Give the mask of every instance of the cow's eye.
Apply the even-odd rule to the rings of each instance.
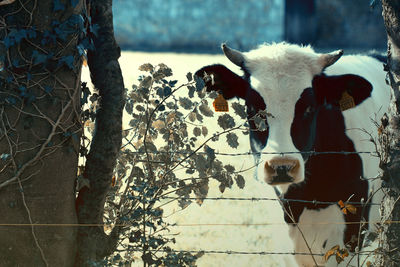
[[[309,106],[305,109],[304,114],[304,116],[308,116],[312,114],[314,111],[314,107],[310,106]]]

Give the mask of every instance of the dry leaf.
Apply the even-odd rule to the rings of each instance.
[[[87,60],[85,56],[82,56],[82,62],[83,66],[87,67],[88,65]]]
[[[342,260],[346,257],[349,256],[348,250],[347,249],[343,249],[343,250],[339,249],[336,253],[338,257],[339,256]]]
[[[350,204],[346,204],[345,207],[345,209],[349,211],[350,213],[355,214],[356,214],[357,210],[358,209],[354,206]]]
[[[345,260],[343,259],[349,256],[349,253],[347,249],[346,248],[342,249],[341,250],[339,245],[333,246],[330,250],[325,253],[324,257],[325,261],[329,261],[328,260],[331,256],[335,255],[337,263],[340,263]]]
[[[196,113],[195,112],[191,112],[189,115],[189,119],[192,123],[193,122],[196,120]]]
[[[202,127],[202,133],[204,137],[207,136],[208,132],[208,131],[207,127],[203,126]]]
[[[167,117],[167,123],[170,124],[172,123],[175,118],[176,114],[175,112],[172,112],[168,114]]]
[[[344,261],[344,258],[349,256],[348,250],[346,249],[339,249],[336,253],[336,260],[339,265],[342,261]]]
[[[339,265],[343,260],[337,252],[336,254],[336,261]]]
[[[327,262],[329,258],[333,255],[335,255],[338,249],[340,248],[339,245],[337,245],[333,247],[325,253],[324,258],[326,262]]]
[[[349,213],[347,212],[353,213],[351,214],[356,214],[357,210],[358,209],[354,206],[350,204],[345,204],[341,199],[340,201],[339,199],[338,204],[340,207],[342,212],[346,215]]]
[[[113,225],[107,224],[106,224],[102,227],[104,227],[104,231],[107,233],[111,232],[113,228]]]
[[[143,144],[143,140],[141,139],[138,140],[138,141],[134,143],[134,147],[138,148],[139,147]]]
[[[158,130],[162,129],[166,127],[164,122],[161,120],[157,120],[152,123],[152,127],[153,127]]]
[[[204,199],[200,198],[196,198],[196,202],[200,207],[203,203]]]
[[[382,135],[383,131],[383,127],[381,124],[378,129],[378,135]]]

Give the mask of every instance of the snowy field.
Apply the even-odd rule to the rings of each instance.
[[[287,227],[283,220],[282,211],[277,201],[263,201],[205,200],[201,207],[194,203],[181,212],[177,205],[171,204],[165,207],[166,220],[172,223],[177,223],[176,227],[171,227],[171,233],[180,233],[176,238],[176,250],[230,251],[235,252],[289,252],[293,251],[287,232]],[[137,68],[145,63],[153,64],[164,63],[173,70],[174,78],[178,80],[178,84],[185,82],[187,72],[194,72],[205,65],[221,63],[240,73],[239,69],[227,60],[224,56],[164,53],[123,52],[119,61],[121,66],[126,88],[131,88],[132,84],[137,83],[137,78],[141,73]],[[219,266],[223,267],[260,266],[285,266],[284,261],[288,259],[286,255],[228,254],[210,254],[205,255],[198,260],[198,266],[203,267]],[[254,178],[254,169],[242,173],[246,180],[246,185],[244,189],[240,189],[235,185],[221,194],[216,183],[210,182],[210,189],[208,197],[274,198],[275,194],[270,186]],[[240,169],[247,169],[255,164],[251,156],[222,157],[220,159]],[[238,133],[240,146],[234,150],[223,146],[216,148],[218,152],[248,152],[250,148],[247,136]],[[84,68],[82,80],[90,82],[88,68]],[[208,126],[217,124],[214,122],[206,122]],[[129,119],[124,119],[124,125],[128,124]]]

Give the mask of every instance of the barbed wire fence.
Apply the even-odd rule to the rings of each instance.
[[[246,152],[231,153],[214,151],[215,155],[232,157],[241,156],[280,155],[295,154],[302,153],[300,154],[319,155],[337,154],[348,155],[359,154],[369,155],[375,157],[379,157],[378,152],[364,151],[319,151],[321,152],[314,151],[300,152],[296,151],[290,152],[265,152],[255,153],[250,151]],[[268,251],[245,251],[223,250],[201,250],[203,249],[193,250],[175,250],[176,252],[189,253],[218,254],[233,255],[257,255],[261,256],[266,255],[286,255],[321,256],[325,256],[327,254],[306,252],[298,252],[290,251],[286,252]],[[305,203],[317,205],[339,205],[338,202],[326,201],[280,198],[260,197],[206,197],[201,199],[204,201],[241,201],[254,202],[267,201],[290,202]],[[237,227],[255,227],[277,225],[297,225],[297,223],[275,222],[267,222],[263,223],[177,223],[170,225],[174,227],[224,227],[228,226]],[[378,224],[383,222],[381,221],[340,222],[327,221],[323,222],[306,223],[301,225],[319,225],[342,224],[347,225],[356,224],[363,225],[371,223],[372,224]],[[372,206],[379,206],[382,204],[362,201],[361,202],[351,201],[346,201],[347,204],[364,207],[369,205]],[[197,200],[200,198],[194,197],[174,197],[164,196],[159,199],[168,200]],[[381,253],[377,250],[371,251],[357,251],[357,255],[368,255]],[[160,151],[158,153],[166,153],[164,154],[175,153],[186,155],[190,153],[184,151],[164,152]],[[385,221],[384,224],[399,224],[400,221]],[[378,177],[359,177],[362,179],[367,180],[378,179]],[[196,152],[200,154],[208,154],[205,152]],[[256,164],[253,168],[258,166]]]
[[[179,166],[183,165],[184,160],[195,154],[197,155],[210,156],[210,152],[205,149],[205,153],[199,150],[207,142],[214,137],[218,137],[231,131],[219,124],[224,131],[222,132],[216,132],[209,138],[195,149],[191,150],[169,149],[163,150],[158,148],[153,151],[147,148],[145,152],[146,157],[141,158],[138,156],[136,161],[144,164],[164,164],[164,161],[156,161],[155,158],[161,158],[156,156],[150,157],[152,155],[162,155],[166,157],[171,157],[168,161],[169,165],[169,170],[164,172],[168,174],[175,170]],[[311,200],[257,197],[246,198],[242,197],[198,197],[195,193],[196,197],[169,196],[162,195],[157,197],[156,201],[162,201],[161,206],[166,205],[174,201],[199,201],[246,201],[250,202],[267,201],[277,201],[281,204],[287,202],[291,203],[293,202],[317,205],[336,205],[340,206],[338,202],[319,201],[318,199]],[[302,151],[265,152],[255,153],[250,151],[242,152],[228,152],[213,150],[211,156],[232,157],[254,156],[258,157],[262,155],[285,155],[300,154],[310,156],[335,154],[348,155],[359,155],[375,157],[382,159],[381,151],[376,146],[377,141],[372,140],[375,145],[376,151]],[[261,226],[268,226],[274,223],[247,224],[243,223],[222,223],[218,224],[210,222],[201,224],[197,223],[177,224],[172,224],[171,227],[185,227],[224,226],[240,227]],[[346,204],[353,205],[358,207],[373,206],[380,206],[380,203],[370,203],[370,199],[361,202],[351,201],[351,197],[347,201],[343,199]],[[243,131],[245,129],[249,130],[249,127],[243,127],[244,124],[238,127],[233,124],[228,128]],[[360,222],[345,222],[344,224],[354,224],[379,223],[381,222],[364,221]],[[131,153],[133,155],[144,155],[143,151],[135,148]],[[187,179],[199,180],[212,178],[211,175],[204,177],[192,177]],[[151,132],[150,129],[152,125],[148,119],[146,130],[146,134]],[[189,114],[193,116],[193,112],[188,112],[186,116],[182,116],[184,122],[188,118],[193,122],[190,118]],[[380,177],[359,177],[363,180],[370,180],[377,179]],[[193,132],[194,136],[199,136],[204,133],[198,129],[197,133]],[[134,138],[130,139],[126,138],[127,144],[132,145]],[[333,224],[338,223],[343,224],[342,222],[321,222],[321,224]],[[200,106],[199,101],[192,110],[196,110]],[[137,129],[137,123],[133,128],[123,130],[126,131]],[[199,252],[203,250],[187,250],[187,252]],[[267,251],[259,252],[260,253],[274,255]],[[296,252],[284,252],[287,254],[296,255]],[[222,253],[229,254],[229,250],[217,252]],[[268,117],[268,113],[261,116],[261,119]],[[156,199],[148,198],[145,200],[151,202]],[[193,125],[200,128],[202,124]],[[255,163],[252,168],[257,167],[258,163]],[[242,169],[235,173],[246,171]],[[315,255],[312,253],[304,253],[308,255]],[[288,225],[282,221],[281,225]],[[207,117],[206,112],[201,113]],[[388,223],[399,223],[397,222],[385,222]],[[259,124],[257,128],[262,128]],[[182,166],[183,169],[188,166]],[[161,104],[159,103],[155,109]],[[184,109],[189,110],[183,106]],[[181,130],[177,128],[176,131]],[[187,180],[182,178],[181,176],[180,179]],[[238,115],[243,118],[242,116],[236,113]],[[291,224],[296,225],[296,223]]]
[[[229,250],[207,250],[201,249],[173,249],[178,253],[186,253],[218,255],[270,256],[317,256],[324,257],[326,254],[318,253],[287,251],[251,251]],[[337,205],[339,202],[326,201],[310,200],[262,197],[204,197],[202,201],[235,201],[258,202],[272,202],[270,201],[306,203],[317,205]],[[176,223],[169,225],[172,227],[258,227],[276,225],[296,225],[296,223],[276,222],[265,222],[263,223]],[[31,224],[0,224],[0,227],[5,226],[22,226],[39,228],[40,227],[122,227],[129,227],[129,224],[115,224],[111,225],[107,224],[46,224],[35,223]],[[302,152],[314,155],[323,154],[341,154],[345,155],[354,154],[367,154],[376,156],[376,153],[367,151],[355,152],[338,151],[320,152],[311,151],[307,152]],[[327,221],[325,222],[304,223],[301,225],[319,225],[342,224],[347,225],[356,224],[381,223],[381,221],[346,222],[339,222]],[[251,152],[229,153],[223,152],[215,152],[216,155],[227,156],[250,156],[255,154]],[[168,200],[199,200],[195,197],[174,197],[164,196],[159,199]],[[358,206],[373,205],[380,206],[380,203],[372,203],[348,201],[347,204]],[[362,255],[368,255],[380,253],[377,249],[372,251],[358,251],[357,254]],[[258,154],[276,154],[281,155],[299,153],[301,152],[289,152],[277,153],[264,152]],[[385,221],[384,224],[400,224],[400,221]],[[147,252],[156,253],[161,251],[157,250],[148,249]],[[375,179],[378,177],[370,177],[362,179]],[[187,152],[181,151],[176,153],[187,154]],[[136,252],[144,252],[137,249]]]
[[[323,256],[326,254],[316,253],[310,253],[289,251],[287,252],[265,251],[246,251],[224,250],[217,250],[190,249],[186,250],[175,250],[176,252],[187,253],[217,254],[236,255],[257,255],[261,256],[272,255],[286,255]],[[267,201],[290,202],[305,203],[317,205],[338,205],[338,202],[326,201],[279,198],[263,197],[204,197],[202,201],[237,201],[256,202]],[[324,151],[318,152],[314,151],[300,152],[262,152],[258,153],[250,152],[240,152],[236,153],[220,152],[215,151],[215,155],[226,156],[254,156],[255,154],[262,155],[268,155],[305,154],[316,155],[339,154],[345,155],[360,154],[365,154],[377,157],[377,153],[368,151],[351,152],[347,151]],[[255,227],[277,225],[296,225],[296,223],[276,222],[266,222],[262,223],[176,223],[169,225],[173,227],[224,227],[228,226],[237,227]],[[95,226],[100,227],[129,227],[129,224],[52,224],[35,223],[31,224],[0,224],[0,226],[53,227],[91,227]],[[341,224],[347,225],[356,224],[381,223],[381,221],[346,222],[339,222],[327,221],[325,222],[304,223],[301,225],[318,225]],[[198,197],[174,197],[164,196],[159,199],[168,200],[198,200]],[[359,206],[371,205],[380,206],[380,203],[373,203],[346,201],[347,204]],[[161,154],[177,153],[183,155],[187,155],[191,152],[181,151],[167,152],[160,151],[148,153]],[[358,254],[362,255],[366,255],[380,252],[375,250],[373,251],[359,251]],[[400,224],[400,221],[385,221],[384,224]],[[377,177],[360,177],[363,179],[377,179]],[[134,154],[143,154],[143,152],[135,151]],[[152,252],[159,252],[159,250],[145,250]],[[200,154],[208,154],[205,152],[196,152]],[[135,251],[141,252],[139,249]]]
[[[306,154],[312,156],[317,155],[340,154],[345,155],[360,154],[369,155],[375,157],[379,157],[378,152],[362,151],[355,152],[353,151],[312,151],[300,152],[296,151],[276,152],[262,152],[258,153],[250,152],[239,152],[233,153],[214,151],[213,154],[224,157],[258,156],[271,154],[275,155]],[[252,202],[267,201],[290,202],[307,203],[317,205],[337,205],[337,202],[329,202],[314,200],[288,199],[282,198],[253,197],[249,198],[239,197],[204,197],[201,201],[243,201]],[[198,253],[217,254],[225,254],[230,255],[234,254],[247,255],[300,255],[323,256],[322,254],[309,253],[291,252],[261,251],[242,251],[220,250],[205,250],[200,249],[196,250],[175,250],[178,252]],[[171,227],[199,227],[212,226],[217,227],[222,226],[241,227],[264,226],[269,226],[274,224],[287,225],[285,222],[277,223],[267,222],[254,224],[246,223],[205,223],[201,224],[197,223],[191,223],[171,224]],[[132,225],[128,224],[38,224],[33,222],[29,224],[0,224],[0,226],[15,226],[40,227],[91,227],[95,226],[100,227],[128,227]],[[138,158],[136,162],[141,162],[149,164],[155,163],[160,164],[165,162],[149,161],[149,155],[156,154],[163,154],[167,155],[176,154],[180,155],[185,159],[194,153],[193,151],[185,151],[181,150],[169,151],[151,151],[145,147],[145,151],[131,151],[132,154],[146,155],[148,157],[141,161]],[[146,198],[148,203],[159,200],[198,200],[198,197],[176,197],[162,196],[157,199]],[[356,202],[348,201],[347,204],[360,206],[371,205],[380,205],[380,203],[376,203]],[[184,161],[179,158],[179,161],[170,161],[176,166],[180,165]],[[209,155],[209,153],[196,150],[195,153],[199,155]],[[339,224],[344,222],[332,222],[327,221],[319,224]],[[359,224],[367,222],[345,222],[347,224]],[[376,179],[376,177],[360,177],[363,179]],[[150,125],[150,119],[146,129],[146,135]],[[168,172],[172,172],[176,168],[172,167]],[[216,136],[223,133],[217,133],[212,136]],[[400,223],[396,221],[386,223]],[[148,249],[144,251],[153,252]],[[252,168],[257,167],[255,164]],[[224,132],[229,132],[229,129]],[[245,170],[238,170],[240,172]],[[153,251],[158,252],[159,250]]]

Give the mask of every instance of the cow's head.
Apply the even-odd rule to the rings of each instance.
[[[371,84],[361,77],[354,75],[327,76],[323,74],[324,69],[335,63],[342,56],[343,52],[339,51],[327,54],[318,54],[309,47],[304,47],[283,43],[270,45],[262,45],[257,49],[244,53],[234,50],[223,44],[222,48],[224,53],[231,62],[240,67],[245,74],[241,77],[237,75],[223,65],[215,65],[207,66],[197,71],[196,75],[203,78],[205,73],[212,78],[204,80],[208,91],[214,90],[220,92],[227,99],[237,97],[245,100],[250,128],[250,141],[252,150],[257,155],[258,165],[257,176],[264,179],[269,185],[279,185],[284,192],[291,183],[299,183],[305,179],[305,163],[310,155],[309,151],[329,149],[329,144],[335,144],[333,139],[330,143],[329,138],[336,138],[335,134],[344,135],[344,120],[339,104],[344,92],[348,93],[354,100],[356,106],[370,96],[372,88]],[[251,118],[261,110],[265,110],[267,126],[265,130],[259,131]],[[325,134],[327,145],[324,149],[323,138]],[[315,147],[319,142],[323,146]]]

